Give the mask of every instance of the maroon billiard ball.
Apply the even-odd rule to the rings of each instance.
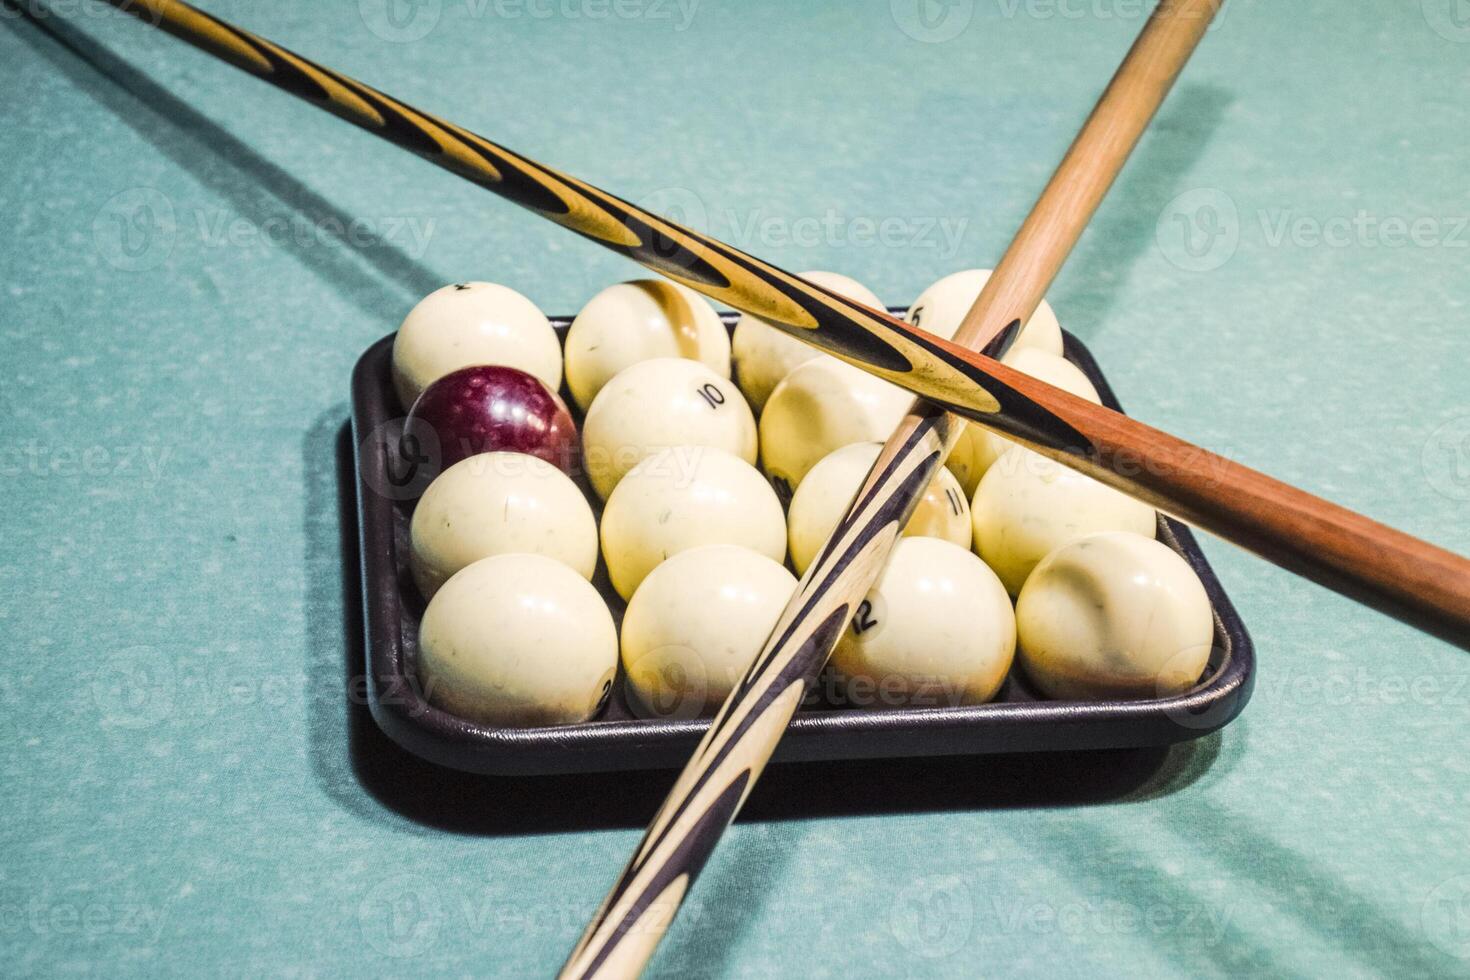
[[[513,367],[485,365],[462,368],[433,381],[416,400],[405,423],[401,455],[414,457],[430,471],[429,477],[471,456],[496,451],[518,452],[536,456],[574,476],[579,464],[579,438],[572,418],[562,399],[537,377]]]

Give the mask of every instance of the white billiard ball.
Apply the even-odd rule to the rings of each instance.
[[[643,461],[622,479],[609,497],[602,516],[601,535],[603,554],[612,584],[624,599],[630,598],[643,580],[659,563],[684,550],[707,544],[734,544],[748,548],[779,562],[785,558],[786,526],[780,502],[760,473],[744,459],[719,449],[705,446],[674,446]]]
[[[774,390],[759,421],[761,459],[768,476],[793,492],[816,463],[836,449],[855,443],[886,440],[902,420],[913,401],[912,394],[835,358],[825,357],[807,362],[794,370]]]
[[[642,717],[687,718],[714,711],[727,697],[763,647],[796,588],[796,579],[777,561],[741,546],[720,544],[682,551],[656,567],[642,582],[629,603],[621,627],[621,653],[630,705]]]
[[[724,378],[731,373],[730,337],[714,308],[703,297],[686,286],[661,280],[637,280],[613,285],[599,292],[584,306],[570,325],[565,344],[565,364],[568,387],[579,407],[585,411],[608,380],[630,365],[655,358],[678,357],[699,361]]]
[[[880,579],[858,606],[831,659],[829,668],[842,702],[857,707],[937,707],[980,704],[991,700],[1001,688],[1014,656],[1017,625],[1008,595],[992,570],[966,549],[936,538],[900,538]]]
[[[817,349],[787,335],[764,320],[749,314],[742,314],[733,333],[732,347],[736,376],[741,389],[757,412],[762,411],[776,385],[797,367],[815,358],[830,357]],[[882,310],[881,302],[871,290],[850,278],[836,273],[821,271],[806,271],[798,275],[857,303]]]
[[[707,446],[725,450],[753,464],[757,457],[757,431],[752,411],[733,382],[719,375],[700,362],[678,358],[659,358],[636,363],[618,373],[604,386],[587,411],[583,427],[584,464],[593,487],[605,500],[622,477],[640,461],[673,446]]]
[[[959,481],[967,496],[972,496],[986,470],[1004,453],[1017,444],[978,425],[966,423],[962,435],[947,460],[947,466]],[[1095,387],[1082,371],[1064,358],[1035,348],[1013,348],[1003,360],[1007,366],[1096,404],[1101,404],[1101,399]]]
[[[495,452],[476,455],[460,461],[435,478],[417,504],[411,522],[411,570],[424,597],[431,598],[444,581],[465,566],[488,556],[509,553],[536,553],[562,562],[587,579],[594,575],[598,553],[597,523],[583,494],[565,473],[539,458],[520,453]]]
[[[1017,445],[1001,456],[982,479],[971,504],[974,551],[994,569],[1012,596],[1018,593],[1036,565],[1051,551],[1073,540],[1098,531],[1129,531],[1152,538],[1156,528],[1156,513],[1151,507],[1068,467]]]
[[[788,513],[788,536],[791,559],[798,574],[804,574],[846,511],[881,452],[881,444],[869,442],[854,444],[835,450],[812,467],[792,497]],[[942,467],[924,492],[903,533],[908,536],[937,537],[969,549],[972,533],[968,502],[952,474]]]
[[[952,339],[992,273],[990,269],[969,269],[947,275],[925,289],[907,312],[905,318],[911,325],[947,339]],[[1047,302],[1043,299],[1015,342],[1015,346],[1033,347],[1058,355],[1062,355],[1063,347],[1061,328],[1054,312]]]
[[[446,286],[428,295],[409,312],[399,329],[393,346],[393,380],[405,412],[428,384],[453,371],[474,365],[499,365],[517,368],[538,377],[554,392],[560,387],[562,372],[561,346],[547,318],[528,298],[505,286],[486,282],[468,282]]]
[[[1049,697],[1061,699],[1153,699],[1183,694],[1198,682],[1207,665],[1213,641],[1213,618],[1209,598],[1194,571],[1178,554],[1157,540],[1124,532],[1105,532],[1079,538],[1051,552],[1037,567],[1022,590],[1017,605],[1019,660],[1028,677]]]
[[[418,672],[426,700],[450,713],[487,726],[516,727],[571,724],[585,721],[598,714],[610,691],[617,665],[617,633],[606,603],[590,583],[566,565],[540,554],[507,554],[485,558],[462,569],[443,584],[425,610],[419,633]]]

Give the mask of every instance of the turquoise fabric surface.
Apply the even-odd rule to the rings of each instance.
[[[671,773],[514,781],[438,772],[387,742],[343,691],[361,653],[344,428],[351,365],[428,290],[463,277],[502,281],[561,314],[637,268],[92,1],[60,0],[60,16],[0,17],[0,201],[7,226],[0,303],[0,617],[8,658],[1,675],[0,962],[6,975],[544,976],[558,967],[672,779]],[[655,976],[1470,975],[1470,661],[1467,656],[1208,538],[1204,545],[1259,646],[1259,687],[1245,715],[1218,736],[1168,751],[778,768],[760,784],[652,966]],[[1132,414],[1460,552],[1470,551],[1470,19],[1461,0],[1232,0],[1050,295],[1063,323],[1090,345]],[[1136,0],[809,1],[213,0],[209,9],[538,158],[675,213],[790,269],[836,269],[901,304],[946,271],[994,262],[1142,23]]]

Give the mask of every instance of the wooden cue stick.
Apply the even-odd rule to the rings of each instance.
[[[1457,645],[1470,649],[1470,561],[1138,422],[1047,385],[953,342],[934,337],[878,310],[869,309],[710,238],[649,213],[569,175],[562,174],[191,7],[180,0],[107,0],[130,14],[528,209],[712,298],[760,317],[787,333],[932,402],[1245,548],[1275,563]]]
[[[854,610],[880,574],[915,506],[963,430],[964,421],[919,399],[887,441],[854,500],[807,571],[764,648],[722,706],[630,860],[562,970],[562,978],[634,976],[642,971],[695,879],[762,772],[806,692],[824,666]],[[1027,322],[1224,0],[1161,0],[959,329],[955,341],[1000,356]]]

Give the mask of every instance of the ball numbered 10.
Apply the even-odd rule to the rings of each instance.
[[[606,500],[621,479],[638,463],[672,446],[704,446],[727,451],[753,465],[757,457],[757,432],[753,414],[733,382],[717,374],[700,362],[677,358],[660,358],[635,363],[611,379],[592,402],[583,424],[583,457],[588,476],[597,494]]]

